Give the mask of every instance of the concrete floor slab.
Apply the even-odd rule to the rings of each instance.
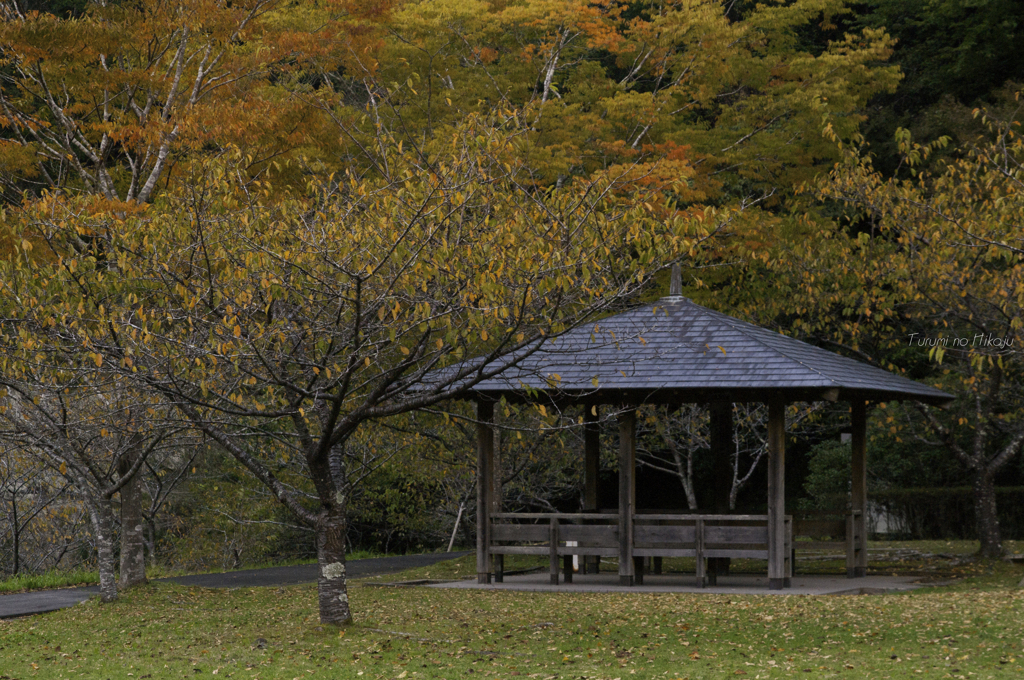
[[[792,587],[781,590],[768,590],[767,576],[740,574],[718,577],[716,586],[697,587],[693,574],[645,575],[643,586],[622,586],[616,573],[574,575],[572,584],[566,584],[560,579],[559,585],[551,585],[548,572],[511,576],[506,575],[503,583],[483,585],[471,580],[434,584],[427,587],[466,589],[547,592],[604,593],[688,593],[754,595],[814,595],[875,594],[906,591],[936,583],[923,583],[919,577],[873,576],[851,579],[841,576],[797,576],[792,579]]]

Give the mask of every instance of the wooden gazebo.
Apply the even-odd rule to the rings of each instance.
[[[670,296],[575,329],[550,340],[496,376],[476,384],[471,391],[478,407],[477,544],[477,574],[479,583],[501,580],[504,554],[549,554],[553,582],[558,583],[558,558],[568,561],[570,555],[617,557],[620,584],[631,585],[642,582],[644,557],[696,556],[698,579],[703,584],[705,559],[732,557],[767,557],[769,590],[787,587],[792,573],[785,499],[785,406],[794,401],[840,400],[850,403],[852,418],[852,506],[847,517],[847,572],[850,577],[864,576],[867,568],[866,531],[866,424],[868,403],[908,399],[943,406],[953,398],[940,390],[830,352],[703,307],[682,296],[676,271]],[[712,408],[712,452],[724,453],[714,434],[731,431],[731,404],[735,402],[766,402],[769,410],[767,515],[637,514],[635,479],[635,408],[644,404],[710,403]],[[563,408],[582,407],[585,419],[585,498],[583,514],[502,513],[494,475],[498,453],[494,447],[493,404],[503,398],[518,401],[548,400]],[[598,415],[601,405],[613,405],[619,412],[619,484],[617,513],[599,512],[596,500],[599,452]],[[565,580],[572,580],[572,570],[566,567]]]

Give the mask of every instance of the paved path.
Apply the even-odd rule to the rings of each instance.
[[[304,565],[233,571],[222,573],[194,575],[165,579],[183,585],[216,588],[255,587],[290,585],[316,582],[318,575],[318,564]],[[352,560],[347,562],[347,575],[350,579],[389,574],[415,568],[429,566],[441,561],[458,558],[471,553],[467,551],[462,552],[421,554]]]
[[[10,618],[53,611],[77,604],[100,592],[98,586],[52,590],[47,590],[5,595],[0,596],[0,618]]]
[[[263,587],[311,583],[317,580],[317,564],[243,570],[213,574],[203,574],[169,578],[158,580],[171,581],[183,585],[212,588]],[[76,588],[37,591],[0,596],[0,619],[48,612],[72,606],[99,593],[98,586]],[[410,555],[354,560],[347,562],[347,574],[349,578],[361,578],[395,573],[409,569],[433,565],[438,562],[461,557],[471,553],[465,552]]]

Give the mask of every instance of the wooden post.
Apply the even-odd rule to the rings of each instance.
[[[792,585],[792,581],[795,558],[795,552],[793,544],[793,533],[792,518],[787,516],[785,522],[785,543],[784,550],[785,566],[784,587],[789,589]]]
[[[584,499],[584,511],[599,511],[598,486],[599,482],[600,434],[598,405],[585,405],[584,426],[585,488]],[[600,556],[585,556],[583,563],[583,573],[598,573]]]
[[[851,472],[852,476],[851,497],[853,540],[848,540],[848,549],[852,549],[852,554],[848,555],[848,577],[866,577],[867,561],[867,542],[866,519],[867,508],[866,485],[866,427],[867,415],[866,402],[858,400],[851,403],[852,428],[851,447]]]
[[[492,480],[493,474],[493,402],[481,400],[477,404],[477,426],[478,442],[477,475],[477,576],[479,584],[490,584],[491,568],[489,551],[490,543],[490,520],[493,486]]]
[[[500,461],[501,441],[500,430],[497,426],[500,417],[500,413],[492,410],[492,417],[491,422],[495,424],[491,427],[492,439],[490,471],[491,479],[491,487],[489,519],[491,515],[502,511],[502,475]],[[490,570],[494,576],[494,582],[503,583],[504,567],[504,555],[490,555]],[[489,529],[488,536],[490,542],[490,524],[488,524]]]
[[[776,590],[784,588],[786,575],[785,562],[785,434],[785,402],[772,400],[769,404],[768,442],[768,548],[768,573],[769,589]]]
[[[695,560],[696,565],[695,570],[696,582],[697,588],[704,588],[706,584],[706,559],[704,556],[704,520],[697,519],[695,525],[695,551],[696,555]]]
[[[620,541],[619,552],[619,569],[620,585],[633,586],[634,574],[634,565],[632,557],[633,541],[633,515],[635,507],[635,448],[636,414],[635,410],[627,410],[619,415],[619,534]]]
[[[709,406],[710,451],[712,458],[714,482],[714,502],[713,509],[716,514],[726,514],[730,513],[729,496],[732,488],[733,476],[732,456],[734,452],[733,421],[733,404],[729,402],[712,402]],[[708,582],[712,585],[717,585],[717,575],[728,575],[732,559],[726,556],[707,559],[707,570]]]
[[[558,556],[557,551],[560,539],[559,532],[559,520],[555,517],[551,517],[549,529],[549,560],[550,584],[557,585],[559,581],[559,573]]]
[[[856,530],[854,519],[854,514],[851,510],[846,517],[846,564],[847,578],[853,578],[855,570],[856,558],[855,540]]]
[[[492,418],[492,422],[496,424],[491,428],[493,440],[491,451],[492,462],[490,467],[492,482],[490,511],[493,513],[500,513],[502,502],[502,475],[500,463],[501,441],[500,431],[497,425],[500,420],[500,413],[493,413]]]

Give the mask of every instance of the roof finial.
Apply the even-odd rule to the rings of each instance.
[[[672,265],[669,296],[682,296],[682,288],[681,269],[680,264],[676,263]]]

